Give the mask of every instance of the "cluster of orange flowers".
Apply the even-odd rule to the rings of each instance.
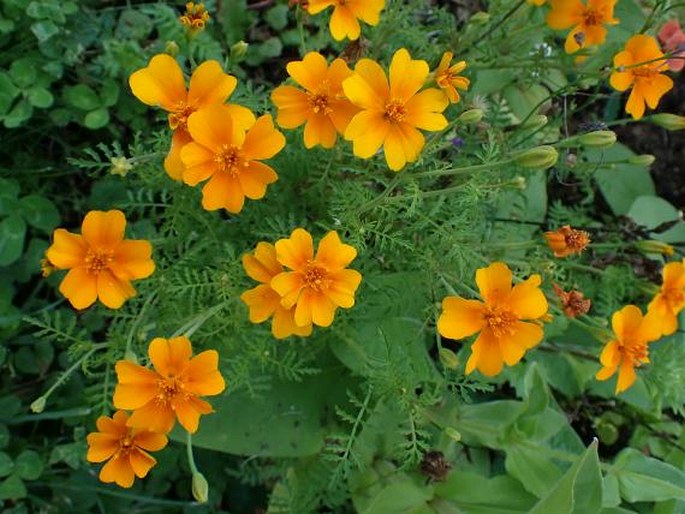
[[[669,70],[678,71],[683,67],[670,64],[655,38],[649,35],[640,34],[631,37],[626,43],[623,50],[614,56],[614,68],[610,78],[610,86],[621,92],[632,89],[624,110],[635,119],[640,119],[644,114],[646,106],[652,109],[656,108],[662,96],[673,88],[673,80],[662,73]],[[614,17],[614,8],[618,0],[548,0],[550,10],[547,15],[547,23],[550,28],[557,30],[571,29],[567,34],[564,47],[569,54],[600,45],[605,42],[608,31],[607,26],[616,25],[621,21]],[[532,4],[540,7],[547,0],[526,0]],[[682,39],[669,37],[665,44],[669,45]],[[676,53],[677,49],[666,46],[670,53]],[[580,56],[577,60],[581,61],[587,56]]]
[[[127,360],[120,360],[115,367],[118,381],[113,398],[114,407],[119,409],[113,417],[101,416],[97,421],[98,432],[89,434],[87,460],[91,462],[107,462],[100,471],[100,480],[104,482],[114,482],[123,487],[131,487],[135,477],[144,478],[157,461],[147,451],[159,451],[167,445],[167,436],[177,420],[185,430],[191,433],[197,432],[200,415],[212,413],[212,406],[201,397],[218,395],[225,390],[225,382],[218,369],[218,353],[214,350],[207,350],[193,357],[191,343],[188,338],[181,336],[168,339],[158,338],[152,340],[147,353],[154,369],[148,368]],[[132,411],[130,417],[126,410]]]

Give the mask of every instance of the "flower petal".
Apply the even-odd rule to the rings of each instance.
[[[418,92],[424,84],[430,71],[429,67],[426,61],[420,60],[412,60],[410,54],[404,47],[395,52],[390,65],[390,95],[394,100],[398,100],[405,103]]]
[[[106,463],[100,471],[99,478],[103,483],[115,483],[124,488],[129,488],[133,485],[134,479],[134,472],[132,468],[128,456],[121,455],[113,458]]]
[[[430,88],[420,92],[411,98],[405,106],[407,114],[403,122],[418,128],[429,131],[439,131],[445,129],[448,124],[447,119],[441,114],[447,107],[448,101],[440,90],[434,88]]]
[[[90,462],[96,463],[105,461],[112,457],[119,449],[119,445],[120,437],[116,435],[97,432],[88,434],[87,438],[88,448],[86,459]]]
[[[47,249],[46,256],[52,265],[59,269],[67,269],[74,268],[83,264],[88,251],[88,245],[81,235],[71,233],[64,229],[60,228],[54,231],[52,245]]]
[[[297,302],[304,284],[302,274],[298,272],[284,272],[275,276],[272,280],[270,285],[281,297],[281,305],[287,309],[292,308]]]
[[[117,309],[121,307],[126,300],[136,295],[136,291],[127,279],[118,279],[110,270],[103,270],[97,276],[97,294],[100,301],[107,307],[111,309]]]
[[[167,339],[157,337],[152,340],[148,349],[148,355],[156,371],[161,375],[165,377],[174,376],[179,376],[188,367],[192,354],[192,348],[190,340],[184,336],[180,336]]]
[[[282,133],[274,127],[271,115],[262,115],[248,131],[245,136],[242,146],[242,153],[245,160],[262,160],[271,158],[283,149],[285,145],[285,138]]]
[[[248,254],[244,254],[242,260],[243,266],[247,274],[253,279],[265,284],[268,284],[274,276],[283,271],[283,266],[277,261],[275,246],[270,243],[265,242],[261,242],[257,244],[254,255]]]
[[[181,151],[183,147],[192,141],[190,134],[186,130],[178,129],[173,132],[171,146],[167,155],[164,161],[164,166],[165,170],[170,177],[175,180],[181,180],[184,172],[184,165],[182,160]]]
[[[312,260],[314,255],[313,242],[311,235],[305,230],[301,228],[297,228],[292,233],[290,238],[281,239],[275,243],[275,246],[278,260],[281,264],[293,270],[298,271],[304,269],[308,261]],[[272,283],[272,287],[278,290]],[[285,295],[279,291],[279,294]]]
[[[186,100],[186,94],[185,81],[182,70],[174,58],[166,54],[160,54],[153,57],[147,67],[133,73],[129,79],[129,84],[134,95],[143,103],[153,106],[159,106],[167,111],[173,111],[182,102]]]
[[[472,352],[467,362],[466,369],[466,374],[470,374],[474,369],[478,369],[482,373],[487,376],[494,376],[500,373],[503,367],[504,362],[499,340],[494,335],[489,329],[483,329],[480,334],[471,347]]]
[[[279,86],[271,93],[271,99],[278,109],[276,120],[279,126],[288,129],[292,129],[298,127],[307,121],[311,112],[306,93],[292,86]]]
[[[488,304],[501,302],[508,297],[512,289],[512,275],[511,271],[505,263],[500,262],[496,262],[485,268],[478,269],[476,273],[476,281],[481,295]]]
[[[355,156],[366,159],[371,157],[376,154],[383,144],[392,125],[385,119],[381,113],[373,111],[362,111],[354,116],[345,130],[345,139],[353,141],[353,151]]]
[[[249,307],[249,320],[253,323],[262,323],[272,316],[281,303],[281,296],[267,284],[260,284],[254,288],[242,293],[240,299]]]
[[[196,68],[191,77],[187,96],[188,100],[188,104],[197,106],[197,108],[219,104],[223,104],[235,90],[237,83],[236,78],[224,72],[219,62],[212,60],[208,60],[203,62]]]
[[[484,305],[480,302],[476,300],[467,300],[457,296],[447,296],[442,303],[442,312],[436,325],[441,336],[451,339],[461,339],[477,332],[483,328],[484,324]]]
[[[629,359],[623,359],[619,369],[619,373],[615,392],[618,394],[626,390],[632,386],[636,378],[635,370],[633,365]]]
[[[267,185],[274,183],[278,180],[278,176],[274,170],[269,166],[257,161],[253,161],[248,164],[246,168],[242,169],[238,178],[242,191],[246,197],[255,200],[263,198],[266,195]]]
[[[361,30],[359,23],[349,6],[338,3],[334,8],[329,25],[331,34],[335,40],[340,41],[347,37],[351,40],[358,40]]]
[[[137,449],[133,449],[129,454],[129,461],[132,469],[136,476],[140,478],[144,478],[152,467],[156,464],[156,460],[145,451]]]
[[[133,434],[133,438],[134,444],[138,447],[148,451],[159,451],[168,445],[168,438],[163,434],[145,430],[134,429]]]
[[[245,196],[240,183],[238,179],[226,173],[220,173],[215,173],[202,189],[202,205],[205,210],[211,211],[223,208],[232,213],[239,213],[243,208]]]
[[[328,66],[325,58],[319,52],[310,52],[305,55],[302,61],[293,61],[287,64],[286,68],[289,75],[300,85],[310,92],[315,92],[320,88],[322,83],[327,77]]]
[[[132,280],[145,278],[151,276],[155,269],[155,265],[151,257],[152,247],[149,241],[143,240],[123,240],[117,247],[113,256],[113,263],[109,265],[112,272],[117,278],[124,280]]]
[[[536,274],[530,277],[526,280],[514,286],[505,301],[511,311],[520,319],[537,319],[544,315],[548,310],[548,303],[544,293],[540,290],[541,279],[540,275]]]
[[[316,261],[327,268],[330,272],[339,270],[347,267],[357,256],[357,250],[352,246],[342,243],[336,231],[330,231],[322,238],[319,244],[316,256]]]
[[[218,352],[214,350],[208,350],[198,354],[192,358],[188,366],[187,375],[187,388],[194,393],[201,396],[210,396],[217,395],[224,391],[225,387],[225,382],[218,369]]]
[[[352,103],[364,109],[373,109],[380,112],[384,112],[386,102],[389,100],[390,92],[386,74],[378,63],[370,59],[361,59],[355,66],[354,74],[343,81],[343,89],[346,96]]]
[[[82,235],[90,247],[96,251],[100,251],[113,250],[124,239],[124,235],[126,224],[126,220],[123,212],[119,210],[111,210],[109,211],[91,211],[87,213],[82,223]]]
[[[69,301],[74,308],[80,310],[91,306],[97,300],[97,280],[96,275],[90,273],[83,267],[71,269],[67,274],[59,286],[59,290]]]

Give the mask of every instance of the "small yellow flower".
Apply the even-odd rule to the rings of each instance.
[[[666,264],[663,269],[662,274],[663,279],[660,291],[657,293],[648,306],[648,312],[654,315],[660,323],[661,330],[664,335],[670,335],[674,333],[678,326],[678,321],[677,316],[685,307],[685,259],[681,262],[671,262]]]
[[[461,100],[457,89],[467,90],[470,84],[469,79],[459,75],[467,66],[466,61],[458,61],[455,65],[450,66],[453,56],[452,52],[446,51],[443,55],[441,60],[435,72],[435,80],[437,84],[447,96],[451,103],[457,103]]]
[[[188,2],[186,5],[186,12],[179,18],[180,22],[192,32],[200,31],[204,29],[206,24],[210,19],[209,13],[207,12],[203,3],[196,4],[193,2]]]
[[[572,28],[565,41],[565,51],[570,54],[576,52],[580,49],[603,44],[606,38],[607,32],[605,25],[614,25],[620,22],[613,15],[615,5],[618,0],[587,0],[585,4],[579,0],[549,0],[551,10],[547,16],[547,23],[550,28],[557,30]]]
[[[334,39],[340,41],[346,37],[351,40],[355,40],[359,38],[361,31],[359,20],[373,26],[379,24],[380,14],[385,5],[385,0],[309,0],[306,9],[312,15],[317,14],[329,7],[333,7],[333,12],[331,17],[329,26]]]

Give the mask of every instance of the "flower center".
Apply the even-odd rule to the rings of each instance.
[[[315,291],[318,292],[328,289],[331,280],[328,277],[328,270],[322,266],[319,265],[313,261],[309,261],[306,265],[304,276],[304,282],[306,287]]]
[[[241,164],[240,149],[234,146],[224,144],[218,154],[217,153],[214,160],[219,166],[221,171],[229,174],[235,176],[239,174],[239,168]]]
[[[313,93],[307,92],[307,99],[310,107],[314,113],[318,114],[329,115],[332,111],[329,105],[329,98],[328,94],[324,93]]]
[[[667,288],[661,293],[671,309],[676,309],[685,302],[685,293],[683,289],[679,288]]]
[[[165,403],[169,403],[178,395],[184,393],[185,386],[182,381],[172,375],[168,377],[159,379],[157,383],[158,390],[157,399]]]
[[[170,113],[168,118],[170,126],[172,130],[181,129],[187,129],[187,120],[190,115],[198,109],[193,105],[189,105],[185,102],[181,101],[177,105],[173,112]]]
[[[488,307],[488,308],[484,316],[486,324],[497,338],[509,335],[514,332],[514,325],[519,319],[512,313],[499,307]]]
[[[112,252],[96,252],[92,250],[89,250],[86,256],[85,261],[86,267],[88,272],[95,275],[99,274],[102,270],[107,269],[113,260]]]
[[[602,25],[604,17],[601,12],[591,9],[586,9],[583,15],[584,25],[589,26],[593,26]]]
[[[629,342],[622,347],[624,358],[628,359],[634,367],[639,366],[646,361],[648,354],[648,350],[647,345],[643,343],[640,344]]]
[[[388,120],[398,123],[403,121],[406,116],[406,110],[403,104],[400,101],[394,100],[385,105],[385,110],[384,117]]]
[[[567,247],[575,252],[580,252],[585,249],[589,242],[589,237],[587,232],[579,230],[572,229],[565,233],[564,237]]]
[[[135,447],[134,441],[132,435],[132,431],[133,430],[129,429],[126,435],[119,440],[119,446],[118,453],[125,456],[129,454]]]

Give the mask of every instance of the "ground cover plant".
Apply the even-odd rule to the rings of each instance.
[[[683,3],[676,0],[226,0],[200,3],[31,0],[4,0],[0,6],[0,275],[0,381],[0,503],[4,513],[138,513],[675,514],[685,512],[685,346],[682,311],[685,306],[685,143]]]

